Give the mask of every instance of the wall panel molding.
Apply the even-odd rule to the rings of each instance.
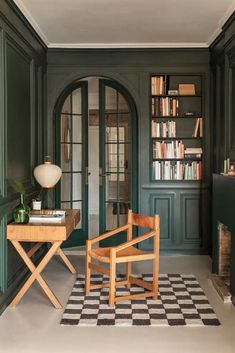
[[[7,242],[5,234],[6,222],[6,218],[4,217],[0,217],[0,294],[5,292],[7,284],[7,265],[6,267],[7,261]],[[0,213],[2,213],[2,211],[0,208]]]
[[[200,202],[201,202],[200,198],[201,198],[199,193],[186,193],[180,195],[180,201],[181,215],[182,233],[183,231],[182,237],[185,243],[199,243],[201,238],[200,225],[201,225],[200,216]]]
[[[2,94],[0,94],[0,200],[4,198],[6,193],[5,188],[5,172],[6,168],[5,157],[5,137],[6,133],[5,128],[5,78],[5,69],[4,71],[5,65],[5,53],[4,36],[4,32],[0,27],[0,92],[2,92]]]
[[[151,214],[160,214],[161,241],[164,243],[174,243],[175,239],[175,234],[174,213],[176,193],[172,192],[163,191],[159,191],[157,192],[152,193],[154,194],[150,194],[150,208]]]

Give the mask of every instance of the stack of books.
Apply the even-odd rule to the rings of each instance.
[[[64,222],[66,213],[66,211],[62,210],[39,210],[35,211],[31,211],[30,217],[29,219],[29,223],[60,223]]]
[[[184,152],[184,157],[187,158],[196,159],[194,158],[198,159],[202,157],[202,152],[203,152],[201,147],[193,147],[189,148],[186,148]]]

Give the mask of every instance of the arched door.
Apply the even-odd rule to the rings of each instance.
[[[90,235],[89,227],[90,211],[88,203],[95,199],[98,206],[97,232],[101,233],[126,223],[128,208],[137,209],[137,133],[136,128],[137,120],[135,106],[128,92],[116,82],[111,80],[98,79],[98,118],[92,118],[89,103],[91,99],[89,95],[89,79],[85,81],[79,81],[66,90],[60,100],[56,110],[56,162],[62,166],[62,177],[56,191],[56,208],[80,208],[82,217],[79,225],[70,238],[64,245],[67,247],[83,245]],[[103,246],[115,244],[121,241],[120,235],[118,239],[114,237],[111,242],[103,242]],[[96,124],[99,131],[96,139],[91,133]],[[100,161],[95,168],[91,163],[95,163],[94,154],[99,151],[96,159]],[[98,174],[95,179],[93,173]],[[91,170],[93,175],[89,176]],[[96,184],[95,180],[100,180]]]

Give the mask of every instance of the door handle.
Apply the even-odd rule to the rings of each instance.
[[[111,175],[111,173],[109,172],[103,173],[103,169],[101,168],[99,168],[99,184],[102,185],[103,183],[103,177],[105,177],[109,175]]]
[[[91,174],[88,169],[88,167],[86,167],[85,178],[85,184],[88,185],[89,183],[89,177]]]

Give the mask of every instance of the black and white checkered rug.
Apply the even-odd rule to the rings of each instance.
[[[167,274],[161,274],[159,277],[159,291],[158,300],[155,301],[150,298],[137,299],[119,302],[113,307],[108,307],[108,288],[91,291],[88,296],[84,296],[84,275],[79,275],[74,285],[61,321],[61,325],[90,326],[218,326],[220,324],[208,300],[196,279],[193,275]],[[129,291],[125,286],[118,286],[116,290],[116,295],[126,295],[143,291],[140,287],[133,285]],[[92,275],[92,284],[99,284],[108,282],[108,277],[100,275]],[[151,282],[151,275],[144,275],[138,278]],[[116,280],[124,278],[121,277]]]

